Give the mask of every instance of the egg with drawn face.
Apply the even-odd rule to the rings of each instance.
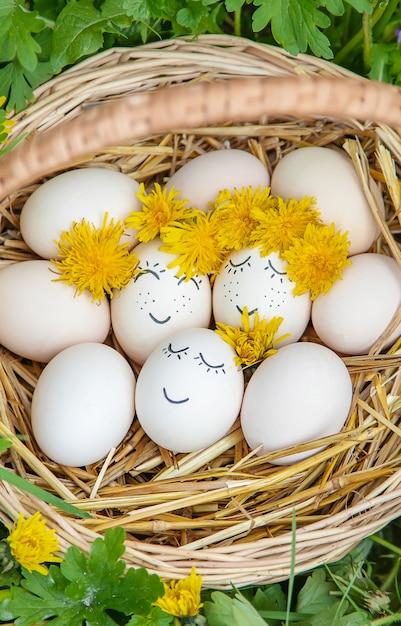
[[[219,335],[211,329],[201,328],[193,328],[180,331],[169,336],[156,347],[144,364],[138,376],[136,390],[136,408],[138,420],[146,433],[155,443],[162,447],[177,453],[185,453],[203,449],[213,444],[226,434],[234,423],[239,413],[244,389],[244,379],[242,371],[235,363],[235,353],[232,347]]]
[[[175,257],[171,254],[158,250],[161,243],[160,239],[155,239],[149,242],[139,244],[133,251],[139,259],[138,268],[141,272],[124,289],[115,294],[111,301],[111,321],[114,334],[124,352],[137,363],[142,365],[156,345],[170,334],[181,329],[193,327],[208,327],[211,317],[211,288],[208,276],[196,276],[188,280],[176,277],[177,268],[170,269],[168,265]]]
[[[274,252],[266,256],[261,256],[259,248],[245,248],[230,254],[215,280],[213,288],[213,310],[215,321],[237,327],[242,325],[242,312],[247,306],[250,317],[257,312],[260,318],[270,319],[274,317],[282,317],[283,321],[278,329],[277,338],[289,333],[289,337],[280,342],[280,346],[297,341],[305,330],[310,318],[311,310],[311,301],[309,293],[298,296],[293,296],[294,284],[289,278],[286,272],[286,262],[279,257],[278,253]]]

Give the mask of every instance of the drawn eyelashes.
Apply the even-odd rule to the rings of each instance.
[[[224,362],[218,365],[213,365],[207,362],[204,357],[202,353],[200,352],[198,356],[197,356],[193,358],[197,360],[199,359],[200,360],[199,365],[203,365],[207,367],[207,372],[214,370],[216,374],[220,371],[225,374],[224,366]]]
[[[197,364],[207,368],[206,371],[208,372],[213,371],[216,373],[221,373],[225,374],[224,363],[221,363],[217,365],[210,364],[205,358],[201,352],[199,352],[196,357],[192,357],[200,362]],[[174,356],[181,360],[182,357],[188,355],[189,345],[184,348],[176,349],[173,348],[170,342],[167,347],[163,348],[163,352],[167,355],[167,358]]]
[[[158,280],[160,280],[160,275],[168,271],[162,265],[161,267],[159,262],[155,263],[152,268],[147,260],[144,268],[138,268],[142,271],[135,277],[135,281],[144,276],[149,274],[153,276]],[[190,280],[195,286],[198,291],[200,288],[201,279],[196,280],[193,276]],[[185,280],[185,276],[180,278],[174,277],[177,278],[177,286],[181,285]]]
[[[172,356],[176,356],[179,360],[183,357],[181,356],[187,355],[187,351],[189,348],[189,346],[184,347],[186,348],[181,348],[177,350],[173,349],[172,345],[170,342],[167,347],[168,348],[163,348],[163,352],[166,354],[168,358]]]

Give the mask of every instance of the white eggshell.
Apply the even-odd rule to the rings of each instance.
[[[139,259],[138,269],[143,271],[122,290],[115,294],[111,301],[111,320],[114,333],[123,351],[138,364],[142,365],[151,352],[164,338],[181,329],[195,327],[208,327],[211,317],[211,288],[208,276],[196,276],[188,281],[176,277],[177,268],[169,269],[168,264],[176,257],[158,249],[162,242],[158,238],[149,242],[137,244],[134,251]]]
[[[89,291],[76,296],[74,287],[53,280],[57,277],[57,268],[48,260],[30,260],[9,265],[0,269],[0,342],[3,346],[21,356],[35,361],[46,362],[62,350],[71,345],[88,341],[103,342],[110,331],[110,307],[106,299],[100,304],[94,303]]]
[[[350,241],[349,255],[366,252],[378,236],[380,230],[374,218],[351,160],[346,154],[326,147],[308,147],[297,149],[287,154],[279,161],[272,174],[271,185],[272,194],[287,198],[301,198],[305,196],[313,196],[317,202],[316,207],[323,222],[328,224],[335,223],[336,229],[347,233]],[[371,178],[370,183],[372,191],[376,196],[379,207],[384,211],[384,204],[375,181]]]
[[[60,353],[46,365],[40,376],[33,394],[31,415],[33,434],[39,446],[46,455],[58,464],[70,466],[83,466],[95,463],[107,455],[111,448],[118,446],[130,428],[135,412],[135,376],[127,361],[114,349],[104,344],[85,343],[68,348]]]
[[[365,253],[351,257],[352,264],[343,270],[342,279],[335,282],[328,293],[319,295],[312,304],[312,324],[317,334],[326,345],[340,353],[357,355],[367,353],[372,346],[385,330],[401,303],[401,269],[393,258],[374,253]],[[389,347],[401,334],[401,326],[399,326],[382,346]]]
[[[73,222],[80,222],[84,219],[99,228],[103,225],[104,213],[108,212],[108,218],[123,221],[131,212],[140,210],[141,204],[136,194],[139,190],[139,183],[119,171],[102,168],[83,168],[64,172],[48,180],[37,188],[26,201],[21,211],[20,226],[22,237],[30,248],[43,258],[55,258],[57,254],[55,240],[59,240],[61,232],[69,230]],[[121,241],[131,240],[127,237]]]
[[[247,248],[231,253],[216,278],[213,287],[213,310],[215,321],[234,326],[241,326],[241,315],[243,310],[246,305],[250,315],[254,312],[258,312],[260,318],[284,317],[277,334],[277,338],[288,333],[291,335],[282,342],[281,346],[297,341],[304,331],[310,319],[311,303],[309,292],[297,297],[293,295],[294,284],[288,277],[285,269],[286,263],[275,253],[262,257],[258,248]]]
[[[300,342],[283,347],[264,361],[253,374],[245,390],[241,412],[241,424],[245,439],[252,450],[263,444],[260,454],[274,453],[284,448],[338,433],[345,423],[351,406],[352,394],[352,385],[348,370],[338,355],[326,347],[314,343]],[[271,462],[280,465],[292,464],[310,456],[323,448],[318,448],[314,450],[288,455]]]
[[[175,452],[190,452],[208,447],[225,435],[238,417],[243,394],[244,384],[243,372],[234,364],[235,353],[229,344],[212,330],[203,328],[192,328],[175,333],[158,345],[145,362],[138,376],[136,392],[136,402],[137,416],[141,425],[150,438],[159,445]]]
[[[169,190],[172,186],[180,193],[179,198],[189,201],[189,206],[193,206],[206,212],[211,208],[209,203],[213,203],[219,192],[226,189],[232,192],[237,189],[248,186],[266,188],[270,183],[270,176],[265,166],[257,157],[245,151],[236,149],[228,149],[226,150],[215,150],[196,157],[189,161],[172,175],[166,185]]]

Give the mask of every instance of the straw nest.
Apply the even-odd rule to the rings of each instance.
[[[273,466],[269,456],[256,456],[246,446],[238,422],[220,442],[198,453],[174,455],[158,447],[148,439],[135,420],[122,445],[97,465],[79,468],[57,466],[40,452],[32,436],[29,414],[31,396],[42,367],[3,350],[0,354],[0,435],[11,439],[14,445],[2,457],[3,466],[91,514],[90,519],[79,519],[65,514],[3,481],[0,487],[0,504],[2,521],[10,523],[21,511],[28,515],[39,509],[57,532],[63,551],[71,544],[88,551],[92,540],[109,528],[120,526],[127,531],[127,564],[144,567],[169,579],[187,575],[193,564],[203,576],[205,584],[212,587],[272,582],[289,577],[291,560],[291,525],[293,510],[296,514],[296,572],[340,558],[361,540],[401,514],[401,501],[400,350],[397,344],[383,353],[380,340],[368,355],[345,358],[354,384],[353,410],[344,431],[321,442],[330,445],[308,459],[291,466]],[[80,64],[35,90],[35,101],[16,117],[11,139],[25,133],[32,136],[80,114],[82,110],[121,95],[189,81],[213,81],[232,77],[302,75],[342,76],[350,80],[362,80],[332,64],[306,56],[293,57],[279,49],[228,36],[204,36],[195,41],[180,39],[126,49],[109,50]],[[93,155],[89,160],[66,164],[65,168],[98,166],[117,169],[147,184],[164,181],[186,161],[207,151],[229,146],[248,150],[262,160],[270,171],[284,154],[296,147],[313,145],[344,147],[350,154],[373,211],[377,208],[366,181],[368,170],[382,188],[387,214],[382,223],[382,233],[372,250],[391,255],[401,262],[398,240],[399,228],[400,185],[396,175],[401,161],[400,133],[386,126],[323,117],[260,119],[258,124],[226,124],[149,137],[129,145],[118,145]],[[34,258],[19,234],[19,211],[37,184],[14,191],[1,205],[0,266]],[[308,329],[304,339],[316,340]],[[298,448],[316,447],[316,442]]]

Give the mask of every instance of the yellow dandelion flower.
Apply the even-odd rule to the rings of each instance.
[[[185,280],[190,280],[194,275],[216,274],[219,270],[227,252],[221,249],[217,238],[218,228],[218,221],[213,210],[207,213],[197,210],[192,219],[179,222],[175,222],[161,230],[160,237],[163,243],[159,250],[176,255],[178,257],[168,264],[169,268],[179,267],[177,277],[185,276]]]
[[[136,195],[142,203],[142,207],[141,211],[131,212],[125,221],[126,226],[136,230],[139,241],[146,242],[152,240],[160,235],[160,229],[172,222],[178,221],[192,215],[193,209],[186,207],[187,200],[181,200],[176,198],[180,193],[173,188],[162,190],[159,184],[155,183],[151,192],[147,194],[143,183],[140,183],[140,190]]]
[[[204,605],[201,602],[201,595],[202,577],[196,574],[196,568],[192,567],[190,576],[178,581],[172,581],[168,583],[164,583],[164,595],[157,600],[154,604],[170,615],[178,617],[190,617],[198,615],[200,608]]]
[[[252,238],[252,234],[258,224],[254,216],[254,212],[258,209],[263,211],[275,201],[270,194],[270,187],[261,190],[259,186],[254,192],[251,186],[244,187],[240,190],[236,189],[233,193],[226,189],[221,191],[216,198],[214,211],[219,222],[218,239],[221,247],[230,250],[239,250],[250,245]]]
[[[7,538],[11,554],[16,561],[30,572],[35,571],[45,575],[49,572],[42,563],[51,562],[60,562],[63,560],[53,554],[59,549],[59,544],[54,529],[47,529],[45,520],[41,519],[41,514],[37,512],[32,516],[25,520],[21,512]]]
[[[74,222],[69,231],[63,231],[57,244],[58,252],[57,258],[52,261],[60,273],[59,278],[54,279],[76,287],[76,292],[81,295],[86,288],[91,292],[93,301],[102,301],[106,294],[113,297],[113,289],[117,290],[126,286],[130,280],[136,273],[138,259],[135,254],[129,252],[128,243],[120,243],[124,230],[122,223],[112,219],[107,224],[108,216],[106,212],[100,230],[85,220]]]
[[[335,225],[323,225],[309,224],[306,228],[303,238],[294,239],[290,247],[282,255],[288,264],[286,268],[287,275],[295,284],[294,295],[301,295],[309,290],[313,301],[320,293],[327,293],[335,281],[341,278],[342,270],[352,263],[347,256],[350,243],[347,237],[347,233],[335,232]]]
[[[235,327],[217,322],[215,332],[221,336],[236,352],[235,362],[237,366],[249,367],[263,360],[278,351],[275,347],[277,344],[289,336],[289,334],[276,339],[277,332],[283,320],[283,317],[274,317],[269,320],[264,318],[260,319],[258,312],[254,313],[253,325],[247,307],[244,307],[242,314],[242,327]]]
[[[0,145],[2,142],[7,143],[7,137],[15,123],[15,120],[7,119],[6,115],[6,111],[2,109],[3,106],[6,101],[6,97],[1,95],[0,100]]]
[[[272,252],[281,252],[287,249],[291,245],[293,238],[298,238],[303,236],[306,226],[311,223],[315,224],[319,222],[319,211],[312,209],[316,201],[310,197],[305,197],[298,201],[297,199],[283,199],[279,196],[275,196],[276,202],[276,206],[270,206],[264,210],[256,206],[252,211],[252,217],[259,222],[253,232],[252,247],[260,246],[262,256],[266,256]]]

